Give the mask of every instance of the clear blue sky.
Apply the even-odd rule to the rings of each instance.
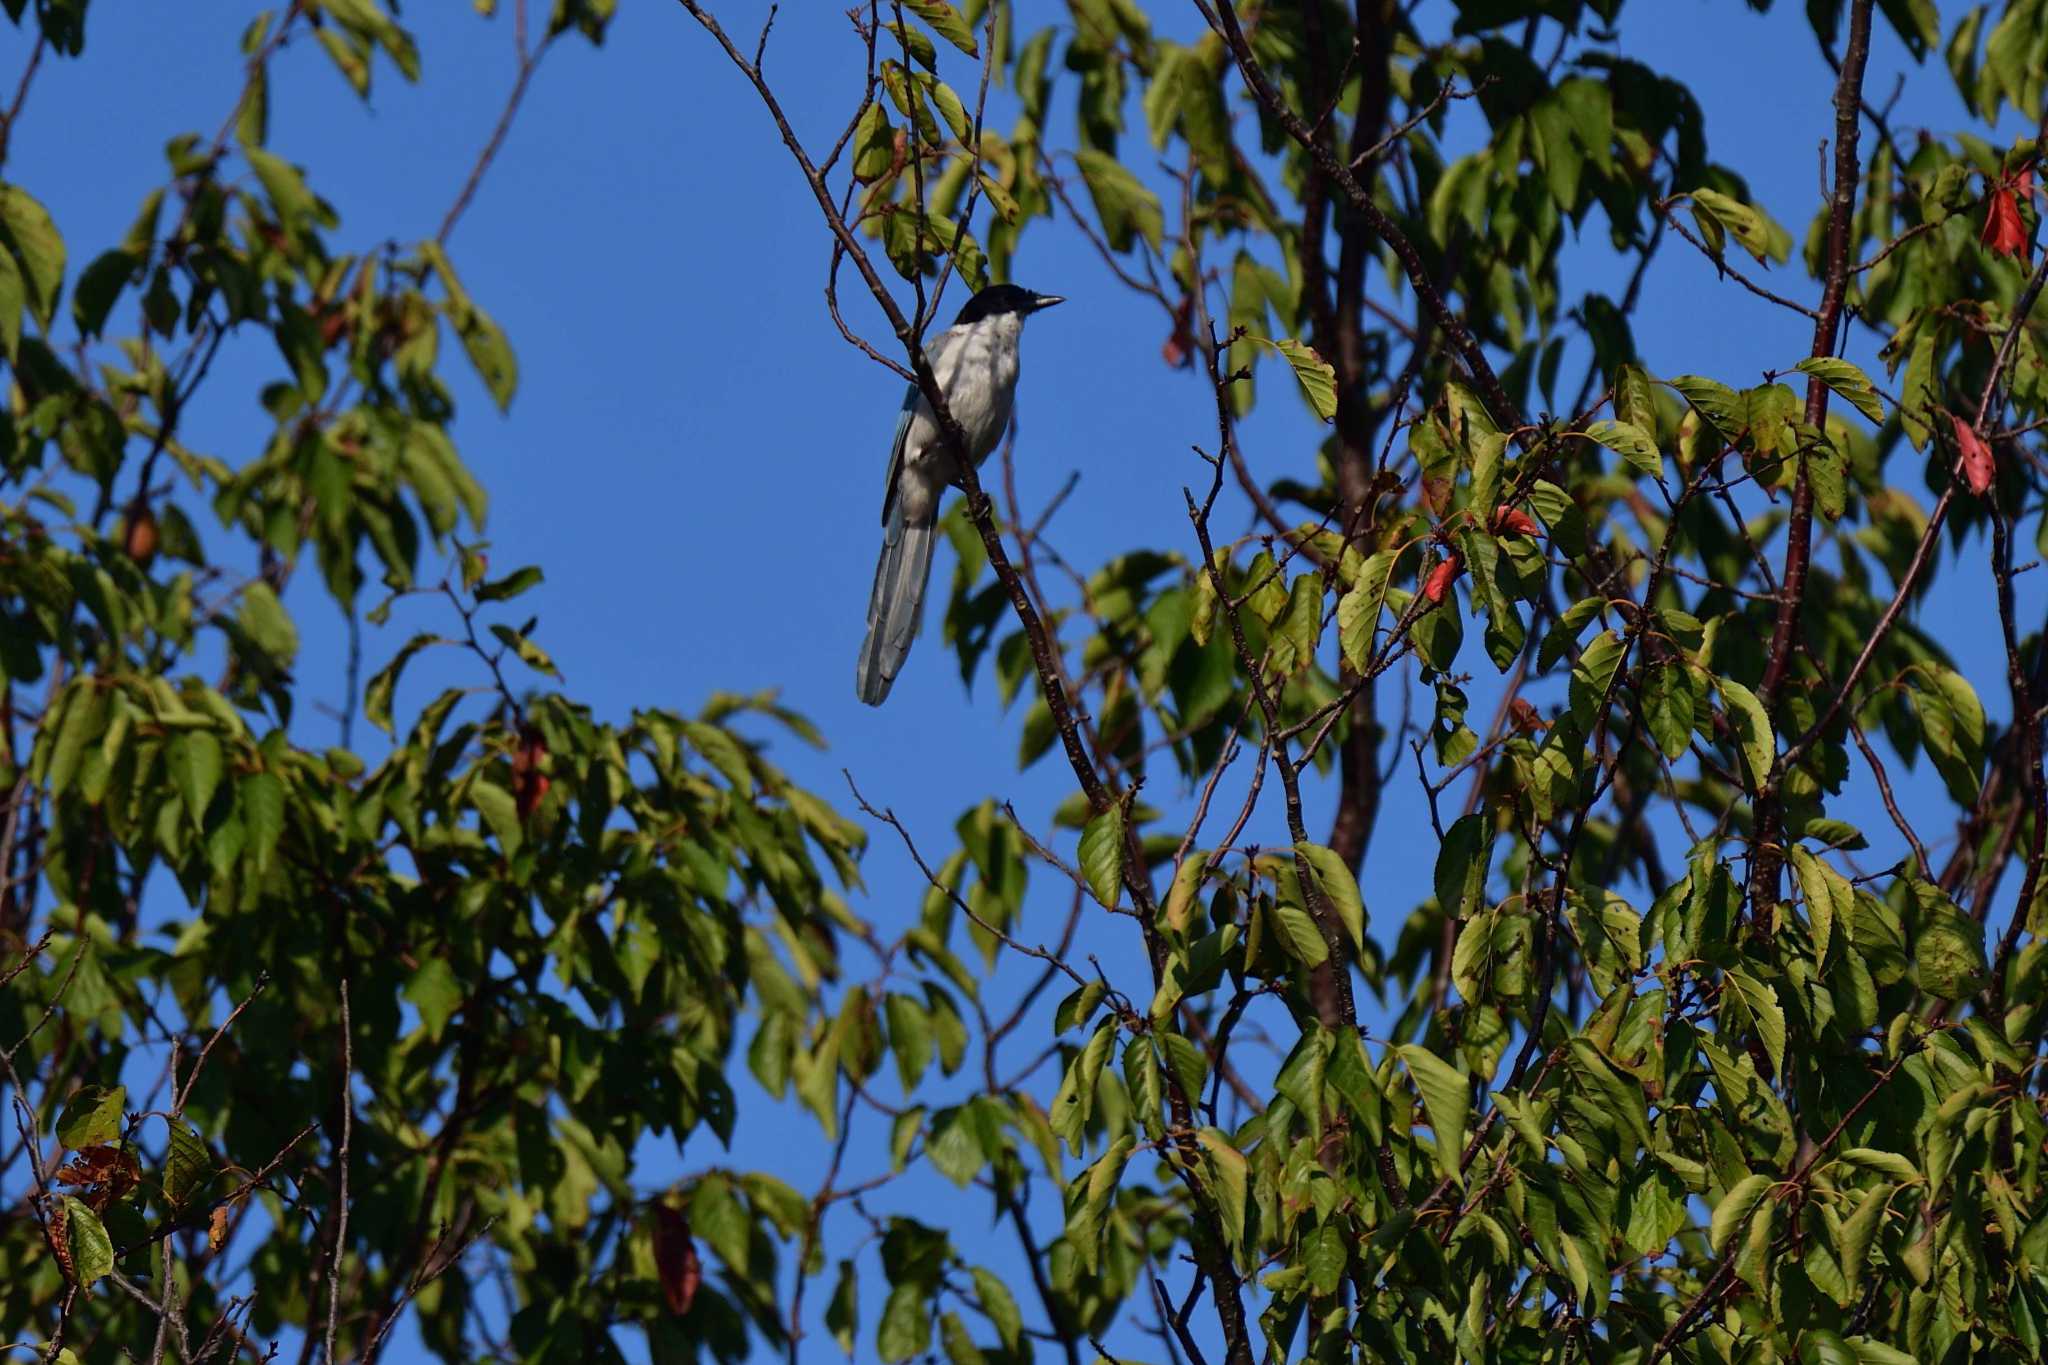
[[[538,638],[565,670],[568,691],[611,717],[646,704],[694,711],[710,691],[776,688],[830,738],[828,754],[778,740],[774,756],[814,791],[849,808],[842,765],[875,803],[894,807],[934,861],[948,851],[956,814],[993,794],[1037,824],[1072,785],[1056,755],[1021,777],[1013,770],[1021,708],[999,718],[988,678],[967,698],[933,619],[886,708],[858,706],[851,686],[878,534],[878,497],[900,384],[839,340],[821,304],[828,239],[808,194],[753,96],[679,5],[624,4],[603,51],[565,40],[543,65],[508,144],[450,245],[465,284],[511,335],[524,379],[507,419],[471,383],[458,383],[460,449],[490,492],[494,565],[542,564]],[[1161,364],[1157,306],[1122,289],[1070,227],[1035,224],[1015,264],[1019,281],[1072,301],[1031,324],[1020,400],[1019,493],[1036,509],[1077,469],[1082,479],[1050,532],[1061,554],[1084,569],[1133,546],[1192,547],[1178,488],[1205,472],[1188,448],[1215,438],[1200,382]],[[238,36],[254,6],[99,2],[84,64],[45,61],[9,157],[8,174],[50,205],[78,267],[120,236],[145,190],[162,182],[165,133],[216,128],[239,88]],[[494,123],[513,74],[510,23],[445,2],[406,6],[425,65],[418,87],[380,65],[369,107],[358,106],[314,43],[295,43],[275,66],[271,140],[341,212],[341,249],[431,235]],[[1800,241],[1817,200],[1818,146],[1829,131],[1829,79],[1797,2],[1760,17],[1736,0],[1637,0],[1621,19],[1630,54],[1689,82],[1706,111],[1709,143]],[[1651,272],[1634,329],[1655,373],[1709,373],[1739,386],[1806,353],[1808,324],[1726,286],[1682,242]],[[859,49],[837,3],[795,0],[778,17],[766,65],[798,129],[815,147],[836,132],[858,99]],[[827,1157],[806,1114],[751,1104],[731,1158],[702,1133],[683,1154],[647,1152],[649,1188],[708,1162],[764,1163],[802,1188],[814,1187]],[[1423,805],[1398,780],[1381,818],[1364,888],[1383,940],[1427,889],[1433,846]],[[239,464],[254,456],[269,425],[253,394],[282,363],[264,347],[230,350],[185,427],[191,444]],[[1936,597],[1948,640],[1995,718],[2008,711],[1984,561],[1976,554]],[[292,590],[304,640],[300,739],[331,743],[333,726],[309,702],[342,698],[344,637],[309,575]],[[1317,428],[1271,374],[1245,442],[1264,476],[1310,471]],[[875,829],[859,909],[889,931],[914,915],[924,887],[890,831]],[[986,1197],[918,1175],[872,1202],[950,1224],[964,1246],[988,1242]],[[1961,126],[1962,110],[1938,61],[1915,75],[1894,116],[1900,131]],[[1617,290],[1598,214],[1568,284]],[[1052,935],[1067,898],[1039,868],[1022,936]],[[1142,971],[1126,923],[1084,939],[1111,970]],[[1893,861],[1896,838],[1873,804],[1844,812],[1872,835],[1871,868]],[[1867,86],[1882,99],[1908,61],[1882,28]],[[720,0],[716,12],[749,47],[767,7],[763,0]],[[869,1117],[848,1159],[854,1177],[883,1163],[886,1133]],[[376,668],[416,624],[404,618],[369,639],[367,668]],[[0,80],[10,89],[27,47],[14,29],[0,30]],[[1023,0],[1020,31],[1065,14],[1052,0]],[[1170,32],[1193,32],[1193,7],[1157,0]],[[1905,781],[1904,800],[1943,804],[1926,772]],[[2023,578],[2022,620],[2040,620],[2041,575]],[[1178,810],[1186,798],[1161,776],[1147,797]],[[1111,1346],[1158,1359],[1151,1342],[1119,1334]],[[1014,106],[996,91],[991,124],[1007,128]],[[1778,272],[1777,287],[1807,298],[1796,268]],[[1310,827],[1327,827],[1327,793],[1314,793]],[[1429,0],[1424,23],[1440,32],[1450,7]],[[843,1248],[854,1229],[842,1211],[827,1232]],[[885,336],[872,307],[852,307],[855,322]],[[987,1257],[1023,1284],[1018,1261],[998,1249]],[[1060,1223],[1049,1199],[1036,1210],[1044,1235]],[[1491,710],[1486,679],[1472,689],[1475,715]],[[425,669],[400,702],[428,695]]]

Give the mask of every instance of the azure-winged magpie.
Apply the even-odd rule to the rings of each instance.
[[[909,389],[896,424],[882,516],[885,535],[868,610],[868,629],[858,662],[857,691],[862,702],[878,706],[885,699],[920,628],[923,602],[931,567],[939,505],[945,487],[957,480],[959,472],[944,442],[929,404],[914,383]],[[967,301],[952,326],[927,344],[925,354],[951,414],[964,433],[974,464],[979,467],[994,449],[1009,424],[1019,367],[1019,341],[1025,316],[1064,301],[1060,296],[1039,294],[1009,283],[986,287]]]

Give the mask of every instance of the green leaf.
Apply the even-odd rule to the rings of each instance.
[[[1117,1020],[1106,1016],[1097,1027],[1086,1046],[1072,1061],[1054,1098],[1048,1119],[1052,1132],[1078,1154],[1081,1149],[1087,1122],[1093,1110],[1098,1082],[1109,1057],[1117,1034]]]
[[[899,1077],[906,1095],[913,1091],[927,1070],[933,1055],[933,1045],[929,1012],[914,998],[893,991],[884,998],[890,1044],[896,1058]]]
[[[1056,1010],[1054,1025],[1055,1035],[1062,1034],[1089,1019],[1105,993],[1106,987],[1098,977],[1087,981],[1064,998]]]
[[[504,333],[491,317],[479,308],[473,306],[450,318],[472,366],[501,411],[506,411],[518,384],[518,368],[516,358]]]
[[[288,665],[295,659],[299,644],[297,631],[275,592],[267,582],[256,578],[244,588],[238,620],[254,644],[280,666]]]
[[[682,735],[696,751],[722,775],[742,797],[751,800],[755,791],[753,774],[744,749],[727,731],[715,725],[700,721],[685,721],[681,727]]]
[[[1530,486],[1528,502],[1549,529],[1554,542],[1567,554],[1576,556],[1583,553],[1586,547],[1586,530],[1584,514],[1570,494],[1558,485],[1538,478]]]
[[[64,243],[46,209],[20,186],[0,184],[0,235],[19,262],[26,289],[26,304],[46,333],[51,325],[61,290],[66,256]]]
[[[202,821],[222,775],[222,755],[220,743],[210,731],[192,730],[180,735],[172,744],[170,754],[172,773],[187,810],[196,825]]]
[[[1339,915],[1351,940],[1361,955],[1365,952],[1365,910],[1357,881],[1342,856],[1325,846],[1301,841],[1295,845],[1296,851],[1305,862],[1325,899]]]
[[[930,26],[936,34],[970,57],[980,55],[975,35],[964,18],[945,0],[903,0],[904,7],[914,12]]]
[[[1849,361],[1831,357],[1814,357],[1799,361],[1795,369],[1818,378],[1830,389],[1849,403],[1874,424],[1881,426],[1885,416],[1881,400],[1872,382],[1861,368]]]
[[[1807,905],[1815,942],[1815,961],[1824,959],[1831,940],[1833,925],[1839,918],[1845,925],[1852,921],[1854,910],[1854,892],[1848,881],[1803,846],[1795,845],[1790,849],[1790,856]]]
[[[909,1360],[925,1351],[930,1344],[932,1326],[928,1292],[920,1282],[906,1281],[892,1286],[877,1331],[876,1345],[881,1360],[887,1365]]]
[[[1646,435],[1654,436],[1658,426],[1658,413],[1653,380],[1636,364],[1623,364],[1617,370],[1615,380],[1614,412],[1618,420],[1638,428]]]
[[[1909,354],[1900,401],[1901,426],[1915,450],[1925,449],[1933,431],[1934,409],[1942,400],[1941,382],[1935,372],[1937,353],[1940,348],[1936,327],[1922,326]]]
[[[204,1191],[215,1175],[214,1161],[205,1143],[187,1124],[173,1119],[168,1126],[168,1141],[161,1182],[165,1197],[174,1210],[183,1211],[193,1200],[194,1196]]]
[[[1285,338],[1271,343],[1289,363],[1303,396],[1322,421],[1333,421],[1337,409],[1336,380],[1334,368],[1311,347],[1295,339]]]
[[[317,209],[317,201],[299,169],[275,154],[259,146],[244,146],[241,151],[253,170],[281,224],[289,233],[299,230]]]
[[[70,1096],[57,1123],[56,1134],[62,1146],[74,1150],[112,1142],[119,1136],[125,1110],[126,1093],[124,1085],[107,1088],[89,1085],[82,1087]]]
[[[1420,1092],[1434,1138],[1434,1145],[1439,1173],[1463,1186],[1461,1162],[1469,1112],[1469,1086],[1467,1076],[1425,1047],[1403,1043],[1394,1049]]]
[[[1141,237],[1157,251],[1163,242],[1164,214],[1158,198],[1112,155],[1085,147],[1073,153],[1101,221],[1103,233],[1113,250],[1123,252],[1130,250],[1136,238]]]
[[[1639,1255],[1653,1257],[1660,1254],[1686,1224],[1688,1193],[1684,1184],[1672,1171],[1660,1164],[1646,1163],[1638,1167],[1623,1189],[1620,1216],[1624,1227],[1623,1241]]]
[[[1459,818],[1446,832],[1436,858],[1433,883],[1439,906],[1445,916],[1455,920],[1467,919],[1485,908],[1485,888],[1490,869],[1492,846],[1491,814],[1481,811]]]
[[[1017,1302],[1002,1279],[990,1270],[977,1266],[971,1271],[976,1294],[983,1312],[995,1327],[1006,1349],[1012,1352],[1018,1352],[1022,1333],[1022,1318]]]
[[[1341,1283],[1348,1265],[1349,1245],[1343,1230],[1335,1221],[1325,1223],[1306,1238],[1303,1248],[1302,1263],[1306,1268],[1310,1285],[1319,1296],[1333,1295]]]
[[[1638,1082],[1616,1069],[1588,1037],[1572,1038],[1570,1045],[1571,1069],[1579,1084],[1595,1102],[1603,1121],[1612,1121],[1622,1126],[1640,1147],[1647,1149],[1653,1145],[1645,1096]]]
[[[1182,861],[1175,874],[1162,909],[1164,922],[1175,934],[1185,934],[1190,926],[1199,898],[1203,877],[1207,869],[1209,854],[1200,850],[1191,850]]]
[[[1740,970],[1729,970],[1726,975],[1727,984],[1733,988],[1730,994],[1740,1005],[1763,1043],[1772,1063],[1775,1074],[1783,1076],[1787,1033],[1786,1017],[1775,990],[1771,986]]]
[[[1099,1265],[1102,1225],[1135,1144],[1135,1137],[1127,1133],[1110,1146],[1086,1172],[1080,1183],[1084,1193],[1076,1203],[1065,1228],[1067,1241],[1074,1249],[1084,1270],[1093,1275]]]
[[[1277,926],[1281,945],[1289,955],[1311,969],[1322,965],[1328,958],[1328,945],[1321,931],[1307,912],[1299,906],[1282,902],[1269,907]]]
[[[395,735],[393,713],[396,685],[405,667],[416,654],[426,647],[448,642],[428,632],[414,636],[403,646],[388,665],[371,677],[365,688],[363,705],[365,717],[388,735]]]
[[[1092,817],[1084,829],[1079,844],[1078,857],[1082,872],[1094,897],[1106,908],[1115,909],[1120,901],[1124,855],[1124,814],[1121,806],[1112,804]]]
[[[1952,670],[1930,661],[1914,665],[1905,675],[1911,685],[1905,690],[1919,723],[1924,746],[1956,801],[1966,806],[1974,805],[1980,788],[1984,749],[1985,719],[1981,704],[1968,682]]]
[[[1922,991],[1946,1000],[1965,1000],[1983,988],[1990,975],[1984,947],[1984,927],[1974,919],[1957,911],[1941,897],[1941,905],[1925,913],[1914,948],[1917,979]]]
[[[497,836],[504,855],[508,858],[515,856],[523,843],[523,826],[518,814],[515,801],[510,792],[492,782],[479,780],[470,784],[469,799],[482,818],[486,827]]]
[[[1747,428],[1747,405],[1744,399],[1728,386],[1704,377],[1687,375],[1665,381],[1684,396],[1699,415],[1717,429],[1725,441],[1732,442]]]
[[[1852,1147],[1838,1153],[1840,1159],[1854,1165],[1883,1173],[1905,1183],[1919,1183],[1922,1178],[1918,1167],[1908,1158],[1898,1153],[1876,1148]]]
[[[1600,420],[1588,426],[1586,436],[1620,455],[1627,463],[1652,479],[1662,479],[1663,459],[1654,439],[1648,432],[1630,422],[1617,420]]]
[[[851,1356],[858,1333],[859,1311],[858,1284],[855,1264],[850,1258],[839,1261],[839,1271],[834,1290],[825,1313],[825,1325],[843,1352]]]
[[[22,330],[22,317],[28,302],[26,283],[14,258],[5,248],[0,248],[0,352],[11,362],[17,359]]]
[[[127,287],[140,263],[139,256],[125,248],[114,248],[103,253],[82,271],[74,286],[71,308],[74,322],[82,338],[96,338],[101,334],[107,317],[122,291]],[[12,317],[13,334],[7,343],[7,354],[13,356],[19,333],[19,315]],[[14,269],[13,262],[0,251],[0,273]],[[8,327],[10,314],[0,306],[0,328]]]
[[[868,103],[858,119],[852,147],[852,173],[861,183],[871,183],[886,174],[895,163],[895,131],[880,100]]]
[[[1776,742],[1770,720],[1759,699],[1747,687],[1722,677],[1716,681],[1742,754],[1749,770],[1752,789],[1761,789],[1766,782],[1775,762]]]
[[[1861,1277],[1870,1249],[1882,1226],[1885,1211],[1895,1186],[1880,1184],[1865,1191],[1853,1212],[1841,1222],[1836,1240],[1837,1257],[1846,1283],[1852,1295],[1859,1290]]]
[[[113,1270],[114,1262],[112,1243],[98,1215],[86,1203],[69,1195],[59,1197],[64,1214],[65,1236],[68,1243],[70,1278],[80,1287],[88,1286]]]
[[[1695,704],[1691,673],[1681,659],[1667,659],[1646,671],[1641,702],[1651,732],[1666,758],[1675,762],[1687,752],[1694,726]]]
[[[909,60],[932,72],[936,70],[937,51],[930,39],[918,29],[889,20],[881,23],[880,28],[889,35],[889,41],[904,52]]]
[[[256,772],[243,777],[237,785],[237,803],[249,840],[247,852],[258,869],[266,868],[282,836],[284,825],[285,788],[281,780],[269,772]]]
[[[1201,1127],[1195,1134],[1207,1157],[1208,1193],[1216,1202],[1226,1236],[1235,1250],[1243,1251],[1248,1194],[1248,1164],[1246,1159],[1220,1130],[1213,1127]]]
[[[1773,1183],[1769,1174],[1751,1174],[1741,1179],[1725,1194],[1712,1213],[1709,1231],[1710,1246],[1717,1255],[1723,1252],[1734,1235],[1743,1229]]]
[[[523,594],[544,581],[542,570],[534,566],[524,566],[500,579],[479,584],[473,595],[479,603],[509,600]]]
[[[1734,237],[1759,263],[1767,263],[1777,252],[1768,220],[1756,209],[1711,189],[1701,188],[1691,192],[1695,217],[1711,245],[1717,236],[1708,226],[1709,219]]]
[[[414,1004],[429,1038],[437,1043],[441,1039],[447,1023],[461,1006],[464,996],[463,987],[446,957],[434,955],[427,957],[412,974],[402,992],[404,998]]]

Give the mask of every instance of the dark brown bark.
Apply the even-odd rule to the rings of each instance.
[[[1836,348],[1850,268],[1851,224],[1861,169],[1858,151],[1864,74],[1869,53],[1873,0],[1856,0],[1850,12],[1849,33],[1834,98],[1836,121],[1823,292],[1810,353],[1815,358],[1832,356]],[[1775,723],[1798,637],[1810,566],[1814,495],[1803,451],[1798,460],[1776,616],[1758,697]],[[1752,916],[1776,901],[1783,858],[1778,849],[1782,815],[1776,789],[1778,772],[1760,780],[1756,806],[1756,834],[1750,880],[1750,908]],[[1804,415],[1807,425],[1824,429],[1830,391],[1820,377],[1810,377]]]

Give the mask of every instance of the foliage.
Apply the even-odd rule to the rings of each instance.
[[[443,239],[350,249],[312,174],[264,142],[268,63],[287,43],[319,43],[351,86],[415,74],[412,40],[382,8],[330,0],[256,21],[246,36],[247,76],[216,139],[179,135],[127,238],[99,253],[63,238],[28,186],[6,186],[0,267],[11,400],[0,425],[7,494],[0,545],[7,736],[0,1054],[13,1128],[0,1239],[0,1324],[72,1359],[221,1359],[294,1332],[332,1358],[376,1358],[399,1318],[448,1359],[474,1359],[480,1310],[518,1356],[586,1361],[612,1353],[610,1322],[644,1322],[663,1357],[704,1341],[730,1357],[774,1307],[749,1278],[696,1291],[686,1329],[664,1307],[654,1228],[689,1206],[634,1184],[641,1139],[732,1133],[731,1065],[744,1000],[805,998],[778,951],[813,985],[831,975],[862,834],[768,761],[763,735],[817,736],[768,697],[715,696],[694,717],[654,708],[605,724],[568,693],[519,610],[539,571],[494,569],[476,538],[486,500],[451,441],[450,339],[502,406],[518,377],[506,338],[461,284]],[[361,689],[368,744],[313,747],[293,725],[299,628],[281,601],[301,570],[374,626],[405,598],[446,623],[397,647]],[[224,346],[274,355],[275,377],[259,394],[275,430],[262,449],[229,457],[188,446],[179,418],[212,397],[208,369]],[[748,1175],[725,1196],[725,1223],[698,1189],[699,1234],[728,1257],[751,1248],[744,1218],[766,1212],[793,1234],[804,1201],[774,1179]],[[77,57],[67,9],[11,7],[57,54]],[[562,8],[536,45],[580,25],[595,39],[609,5]]]
[[[1940,22],[1928,3],[1822,0],[1805,11],[1834,69],[1835,126],[1827,191],[1800,249],[1710,146],[1693,93],[1626,54],[1648,0],[1463,0],[1434,28],[1395,4],[1191,3],[1200,37],[1168,39],[1169,0],[1072,0],[1047,28],[1037,7],[913,0],[855,9],[862,96],[828,155],[803,149],[758,58],[699,0],[681,2],[777,121],[834,234],[832,313],[856,276],[885,313],[897,364],[944,409],[920,350],[949,279],[1004,278],[1025,235],[1074,231],[1160,313],[1166,363],[1191,369],[1189,529],[1179,546],[1134,546],[1052,593],[1047,517],[994,503],[966,473],[945,638],[1015,720],[1021,764],[1066,761],[1076,792],[1044,831],[992,800],[962,814],[944,857],[889,813],[855,802],[923,868],[931,893],[908,923],[866,922],[832,890],[856,884],[861,829],[784,779],[738,721],[765,698],[604,726],[559,693],[515,691],[505,670],[552,671],[531,633],[494,618],[536,575],[495,578],[457,530],[483,510],[448,441],[436,342],[445,323],[501,403],[517,378],[509,348],[434,243],[359,258],[327,254],[335,216],[261,136],[263,62],[308,10],[251,31],[251,87],[217,140],[172,143],[175,204],[71,280],[72,328],[96,338],[125,301],[142,329],[96,372],[57,345],[63,242],[22,188],[1,202],[25,325],[11,330],[5,657],[13,764],[3,931],[19,945],[0,1020],[33,1183],[3,1240],[6,1320],[144,1354],[172,1289],[189,1345],[293,1329],[371,1356],[401,1309],[446,1358],[592,1359],[634,1324],[660,1360],[837,1345],[862,1359],[1078,1360],[1121,1331],[1178,1360],[2039,1360],[2048,1316],[2048,1191],[2043,1190],[2044,634],[2019,620],[2015,537],[2043,544],[2038,134],[1993,144],[2002,115],[2043,127],[2048,4],[2009,0]],[[293,631],[277,592],[309,548],[331,595],[438,593],[479,682],[396,717],[407,643],[362,698],[392,742],[376,759],[291,742]],[[1599,229],[1637,273],[1710,261],[1727,294],[1811,319],[1810,354],[1756,357],[1763,379],[1649,373],[1621,298],[1577,287],[1567,244]],[[806,1108],[832,1164],[812,1193],[721,1159],[656,1192],[633,1183],[641,1134],[731,1133],[740,1052],[758,1088]],[[275,337],[277,440],[240,469],[182,446],[176,419],[223,335]],[[1979,130],[1902,143],[1862,86],[1873,43],[1947,70]],[[1377,896],[1377,814],[1390,799],[1426,802],[1438,835],[1431,895],[1411,908]],[[2005,676],[1966,678],[1944,625],[1913,610],[1944,575],[1990,585]],[[382,10],[327,0],[317,34],[352,83],[410,48]],[[949,1179],[1016,1242],[1025,1280],[994,1265],[980,1217],[889,1199],[912,1168]],[[1245,416],[1297,392],[1328,433],[1314,454],[1250,449]],[[246,580],[199,548],[200,499],[260,563]],[[192,908],[156,943],[140,887],[161,865]],[[502,1347],[469,1308],[498,1269],[520,1292]],[[1097,917],[1129,937],[1122,959],[1076,960],[1075,926]],[[175,1062],[153,1095],[129,1092],[138,1047],[170,1041]],[[888,1134],[883,1170],[842,1169],[854,1125]],[[249,1248],[250,1285],[231,1296],[207,1277],[226,1244]],[[1849,317],[1880,334],[1872,366],[1840,355]],[[422,540],[454,556],[445,583],[415,576]],[[1902,803],[1892,775],[1925,759],[1936,780]],[[68,9],[47,9],[51,48],[76,55]],[[598,5],[554,21],[602,32]],[[1172,819],[1139,788],[1188,797]]]

